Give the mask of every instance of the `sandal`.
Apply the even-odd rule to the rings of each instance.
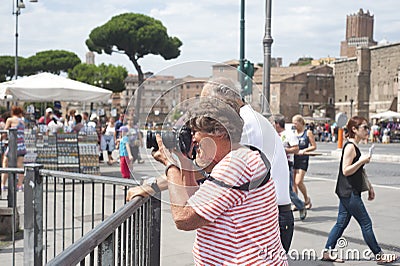
[[[321,261],[333,262],[338,263],[343,263],[346,262],[342,259],[338,258],[332,258],[329,253],[330,252],[324,252],[323,254],[323,258],[322,256]]]
[[[312,205],[310,197],[308,197],[308,199],[305,203],[305,208],[308,209],[308,210],[312,208]]]

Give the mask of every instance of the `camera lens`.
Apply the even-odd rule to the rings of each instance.
[[[153,148],[154,152],[159,149],[156,139],[156,134],[160,134],[164,145],[168,149],[176,149],[187,155],[190,151],[192,138],[191,130],[185,126],[179,128],[174,128],[171,130],[152,132],[154,131],[147,131],[146,146],[149,149]]]

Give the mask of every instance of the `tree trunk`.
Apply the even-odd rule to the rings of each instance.
[[[135,125],[139,124],[140,118],[140,117],[142,90],[145,88],[141,86],[144,81],[144,76],[140,66],[137,61],[134,57],[130,57],[130,59],[134,65],[136,70],[137,70],[138,76],[138,87],[135,93],[136,95],[135,104],[134,123]]]

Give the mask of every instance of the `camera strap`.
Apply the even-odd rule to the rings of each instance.
[[[197,181],[200,184],[204,183],[207,180],[212,182],[222,187],[235,189],[243,191],[249,191],[253,189],[256,189],[263,186],[264,185],[269,181],[270,177],[271,164],[263,152],[262,152],[257,148],[253,146],[248,145],[244,145],[248,147],[253,151],[258,151],[262,159],[268,170],[268,171],[265,177],[257,179],[258,180],[247,182],[239,186],[232,186],[225,183],[212,177],[209,173],[206,172],[202,169],[199,170],[201,174],[202,174],[204,178]]]

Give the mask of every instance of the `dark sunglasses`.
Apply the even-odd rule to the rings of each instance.
[[[369,130],[370,129],[368,125],[361,125],[357,127],[362,128],[365,130]]]

